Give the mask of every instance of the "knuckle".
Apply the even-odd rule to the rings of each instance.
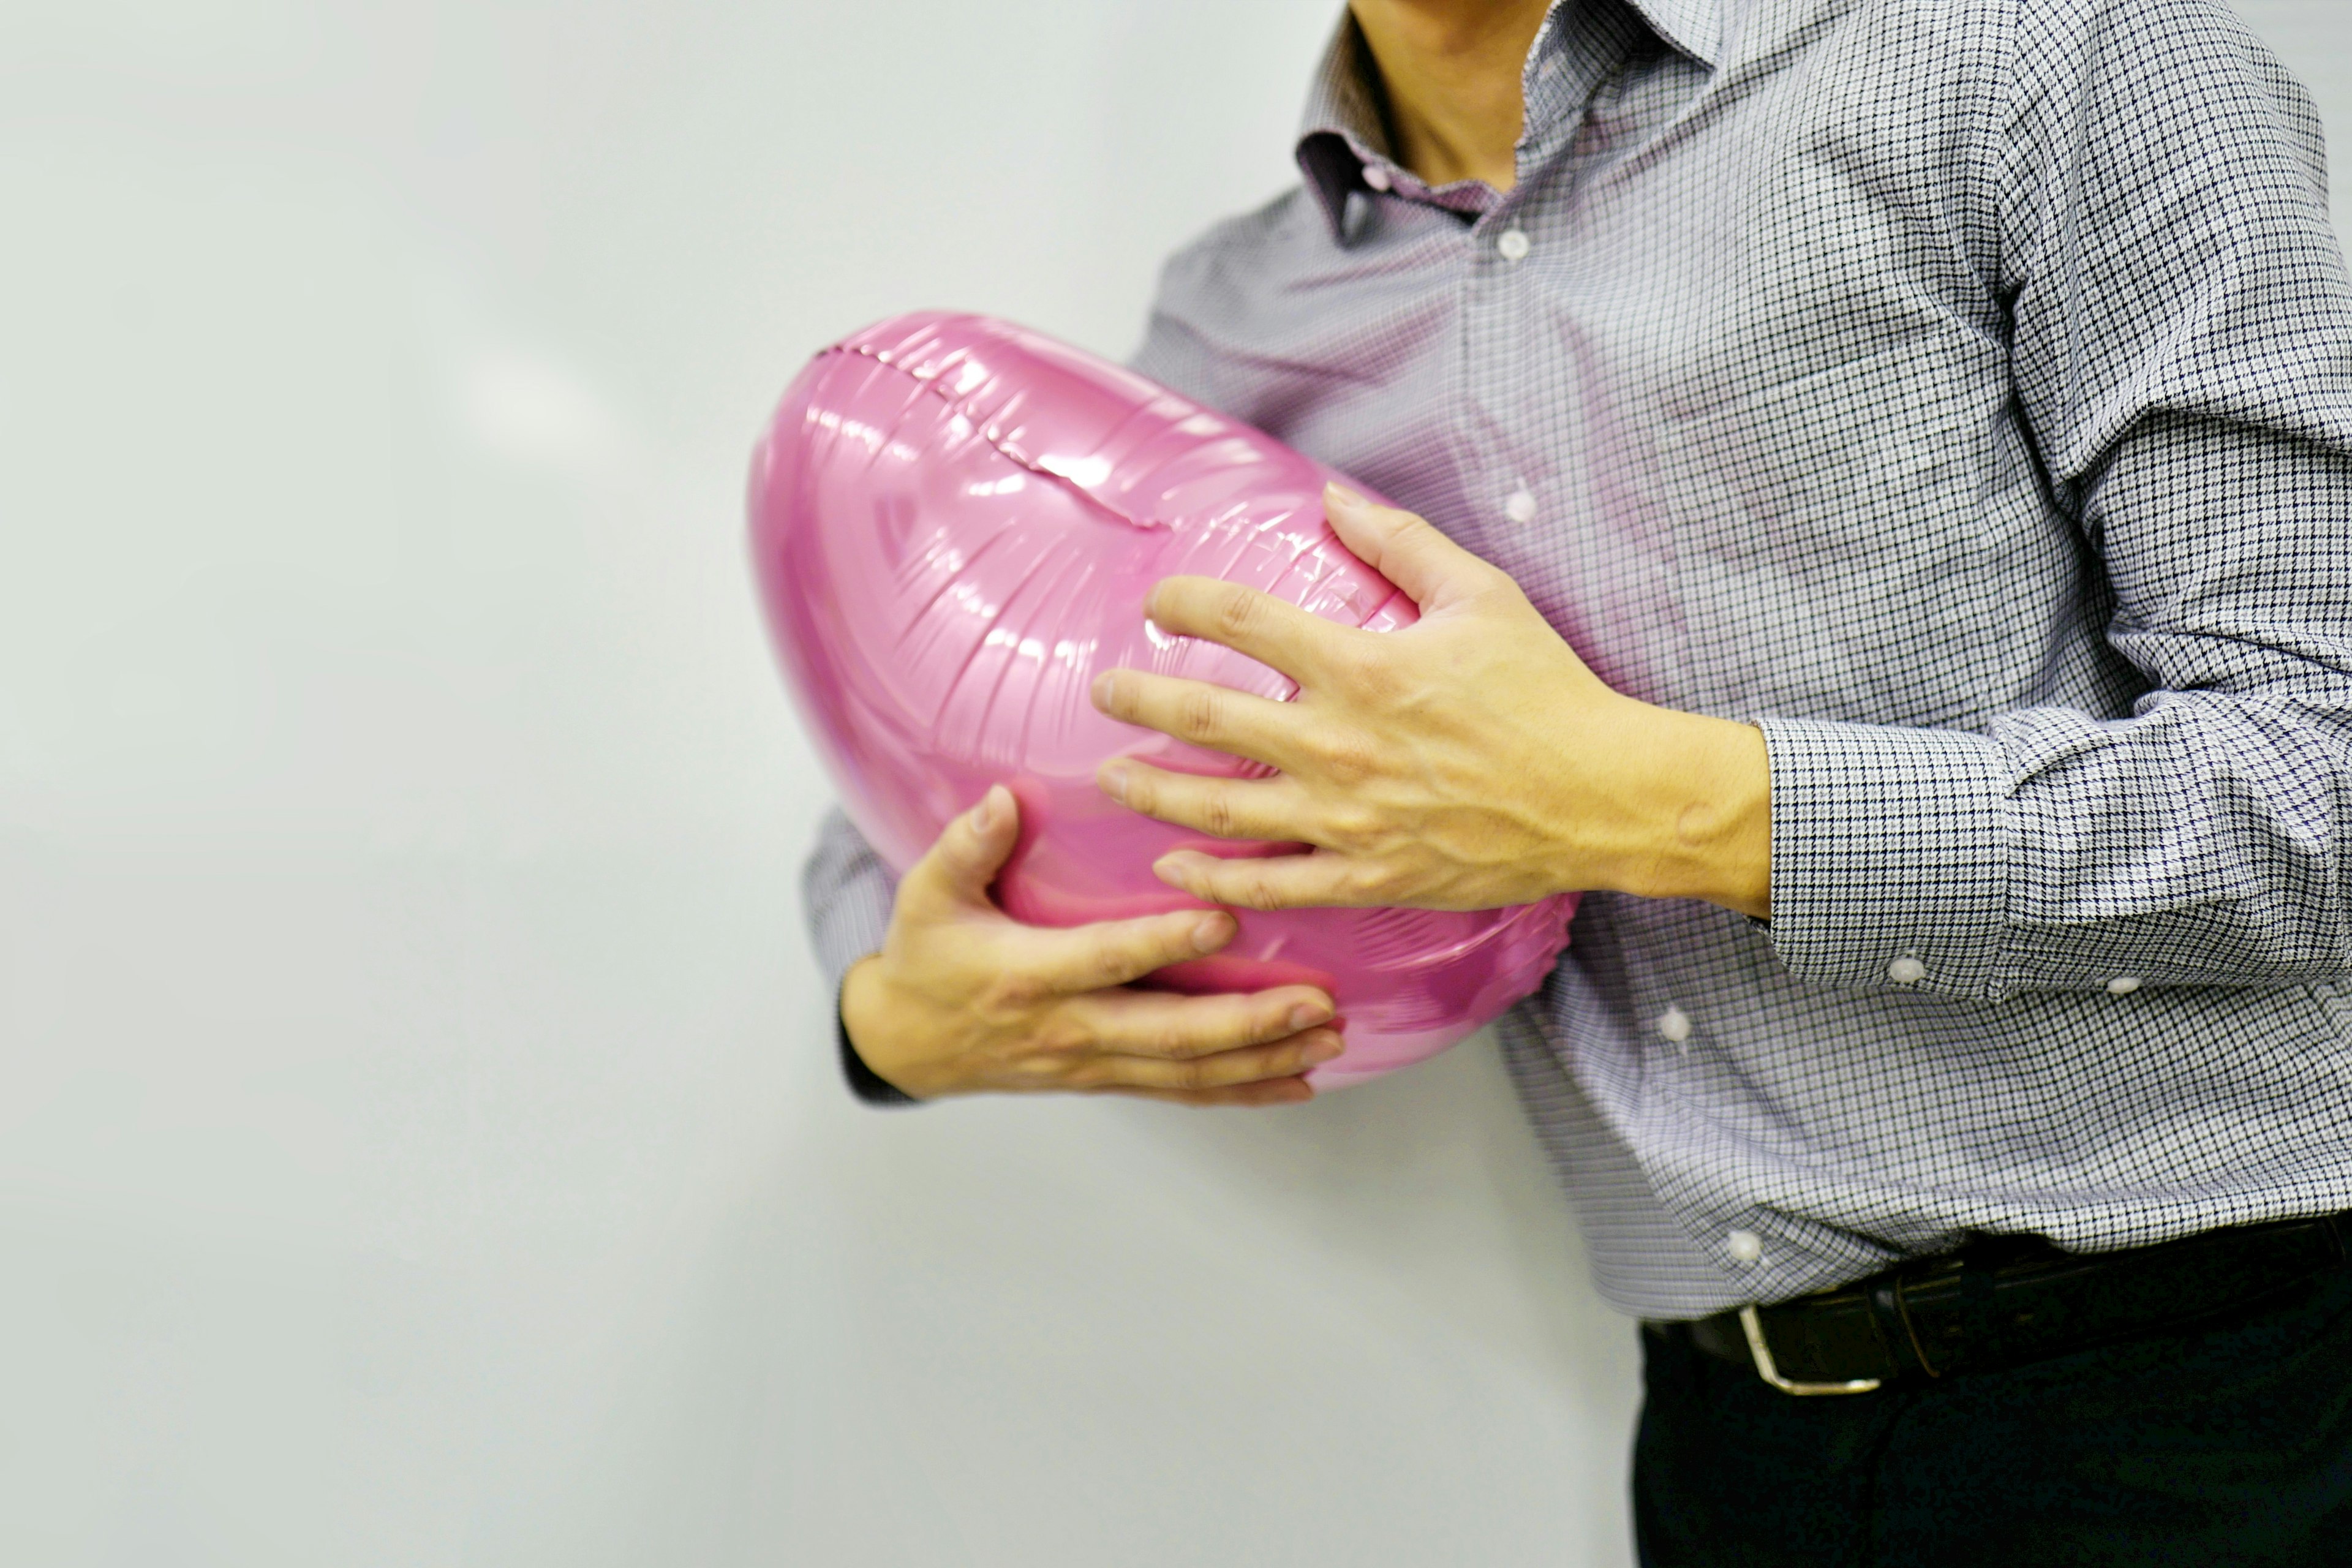
[[[1094,1032],[1083,1021],[1066,1013],[1057,1013],[1042,1022],[1034,1033],[1033,1039],[1035,1048],[1045,1055],[1057,1058],[1077,1055],[1087,1050],[1094,1043]]]
[[[1491,563],[1474,556],[1470,563],[1470,572],[1475,580],[1482,581],[1487,593],[1506,601],[1524,605],[1529,604],[1524,590],[1516,578]]]
[[[1021,1091],[1032,1091],[1052,1087],[1062,1079],[1067,1070],[1064,1063],[1055,1059],[1032,1054],[1024,1056],[1007,1065],[1007,1077],[1013,1087]]]
[[[1271,911],[1282,907],[1278,888],[1268,879],[1262,874],[1250,876],[1239,887],[1240,900],[1246,908],[1260,911]]]
[[[1226,637],[1244,637],[1256,627],[1261,618],[1261,611],[1255,595],[1236,585],[1227,584],[1219,590],[1212,613],[1218,630]]]
[[[1186,692],[1179,701],[1176,717],[1179,731],[1188,739],[1202,740],[1212,738],[1219,732],[1223,703],[1217,693],[1207,689],[1195,689]]]
[[[919,927],[940,921],[952,903],[945,887],[951,875],[935,849],[916,865],[899,883],[893,895],[890,921],[893,926]]]
[[[1035,984],[1030,977],[1016,971],[1001,970],[982,982],[974,997],[975,1009],[984,1016],[1001,1018],[1019,1015],[1028,1010],[1036,998]]]
[[[1324,737],[1318,748],[1320,760],[1328,776],[1337,784],[1357,784],[1374,773],[1378,763],[1377,753],[1367,738],[1359,731],[1345,731]]]
[[[1372,837],[1377,826],[1377,813],[1362,803],[1349,798],[1329,807],[1326,813],[1325,825],[1328,836],[1343,847],[1353,847],[1363,845]]]
[[[1341,659],[1339,673],[1349,687],[1360,695],[1377,701],[1393,696],[1397,672],[1391,655],[1376,635],[1349,639]]]
[[[1235,837],[1236,815],[1230,790],[1222,786],[1209,788],[1202,796],[1200,806],[1200,821],[1202,829],[1215,837]]]
[[[1045,1056],[1035,1056],[1024,1064],[1024,1075],[1031,1089],[1064,1089],[1077,1074],[1077,1065]]]
[[[1103,942],[1088,954],[1086,972],[1091,989],[1104,989],[1121,984],[1136,968],[1144,956],[1139,951],[1139,944],[1130,941]]]

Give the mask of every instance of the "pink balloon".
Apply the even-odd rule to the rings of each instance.
[[[1023,837],[995,890],[1013,918],[1055,927],[1198,906],[1151,874],[1153,859],[1181,843],[1226,856],[1283,853],[1287,847],[1212,839],[1129,813],[1098,793],[1095,772],[1113,753],[1195,773],[1256,777],[1268,769],[1103,717],[1088,700],[1093,679],[1112,667],[1155,670],[1287,700],[1297,687],[1272,668],[1211,642],[1164,635],[1142,616],[1144,594],[1161,577],[1190,573],[1244,583],[1345,626],[1388,631],[1417,620],[1415,605],[1345,548],[1322,518],[1321,487],[1339,475],[1262,434],[1095,356],[999,321],[921,312],[883,321],[820,353],[788,390],[755,457],[750,490],[752,555],[772,631],[795,699],[852,817],[887,864],[903,873],[951,818],[1001,780],[1021,802]],[[1224,952],[1160,971],[1154,981],[1176,991],[1231,991],[1302,981],[1329,988],[1344,1017],[1348,1053],[1312,1076],[1322,1088],[1360,1081],[1437,1054],[1539,986],[1565,943],[1574,897],[1474,913],[1386,909],[1238,911],[1239,935]]]

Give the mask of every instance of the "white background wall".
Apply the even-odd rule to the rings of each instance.
[[[12,1564],[283,1565],[1623,1563],[1622,1458],[1635,1396],[1633,1332],[1591,1296],[1570,1226],[1486,1045],[1293,1112],[1200,1115],[1120,1103],[969,1104],[893,1117],[845,1101],[796,904],[796,866],[825,792],[768,664],[741,564],[738,493],[751,435],[803,355],[845,327],[918,304],[991,310],[1118,355],[1135,340],[1158,256],[1206,222],[1287,184],[1289,125],[1331,1],[816,0],[5,0],[0,26],[0,1560]],[[2352,125],[2352,26],[2336,0],[2269,0],[2248,13]]]

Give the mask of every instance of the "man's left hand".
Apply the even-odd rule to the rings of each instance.
[[[1292,701],[1265,700],[1217,685],[1119,669],[1097,680],[1093,700],[1106,714],[1277,769],[1271,779],[1204,778],[1118,757],[1100,770],[1101,788],[1138,812],[1216,837],[1305,844],[1307,853],[1231,860],[1195,851],[1173,851],[1154,866],[1162,879],[1207,901],[1234,907],[1388,906],[1468,910],[1512,906],[1569,890],[1612,889],[1655,897],[1700,898],[1761,917],[1769,911],[1769,776],[1763,734],[1750,725],[1671,710],[1620,695],[1599,679],[1504,573],[1463,550],[1422,519],[1329,486],[1326,511],[1341,542],[1418,603],[1422,618],[1395,633],[1344,628],[1262,593],[1213,579],[1175,576],[1155,585],[1145,612],[1162,631],[1213,640],[1274,667],[1299,686]]]

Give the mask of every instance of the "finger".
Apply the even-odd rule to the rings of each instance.
[[[989,905],[988,889],[1012,852],[1019,833],[1019,807],[1010,790],[1000,784],[992,786],[973,808],[952,820],[901,881],[897,899],[919,912],[946,912]]]
[[[1186,1060],[1172,1060],[1153,1057],[1105,1056],[1095,1058],[1077,1070],[1072,1081],[1087,1088],[1113,1087],[1191,1091],[1230,1088],[1265,1080],[1295,1077],[1341,1056],[1344,1046],[1334,1030],[1316,1029],[1277,1043],[1244,1047]]]
[[[1098,769],[1098,784],[1108,797],[1143,815],[1225,838],[1310,842],[1304,822],[1310,802],[1295,783],[1287,779],[1254,781],[1203,777],[1170,772],[1128,759],[1112,759]]]
[[[1097,677],[1090,691],[1095,707],[1110,717],[1161,731],[1182,741],[1281,768],[1297,755],[1296,735],[1303,721],[1292,704],[1260,698],[1216,684],[1114,668]]]
[[[1230,942],[1238,929],[1232,916],[1222,910],[1192,910],[1062,929],[1022,927],[1013,953],[1022,973],[1050,992],[1078,994],[1127,984],[1167,965],[1215,952]]]
[[[1326,851],[1227,860],[1196,851],[1179,850],[1163,857],[1153,867],[1156,876],[1208,903],[1260,910],[1310,907],[1380,907],[1391,901],[1350,858]]]
[[[1246,994],[1190,995],[1126,990],[1077,998],[1066,1005],[1071,1016],[1098,1050],[1107,1054],[1183,1060],[1284,1040],[1328,1023],[1336,1013],[1330,996],[1313,986],[1293,985]]]
[[[1315,1089],[1301,1078],[1293,1077],[1223,1089],[1201,1090],[1171,1090],[1128,1087],[1099,1089],[1093,1092],[1117,1094],[1197,1108],[1262,1108],[1303,1103],[1315,1098]]]
[[[1166,632],[1200,637],[1248,655],[1305,684],[1309,674],[1319,672],[1332,642],[1348,635],[1345,629],[1256,589],[1211,577],[1184,575],[1163,579],[1146,595],[1145,611],[1151,622]]]
[[[1326,516],[1343,544],[1412,598],[1424,611],[1485,586],[1494,570],[1414,513],[1377,504],[1335,482],[1325,487]]]

